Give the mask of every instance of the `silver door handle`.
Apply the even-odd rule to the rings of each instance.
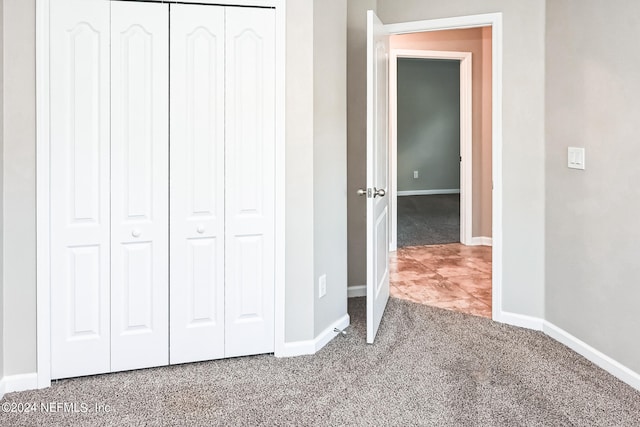
[[[367,195],[367,190],[365,189],[358,189],[357,191],[357,195],[359,196],[363,196]]]
[[[377,189],[374,187],[373,197],[383,197],[386,195],[386,191],[383,189]]]

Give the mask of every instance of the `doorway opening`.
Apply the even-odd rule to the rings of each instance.
[[[492,26],[397,34],[390,37],[390,136],[391,154],[390,169],[391,187],[390,292],[392,296],[442,308],[492,318],[492,312],[492,127]]]

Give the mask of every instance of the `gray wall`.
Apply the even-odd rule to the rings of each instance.
[[[397,191],[460,189],[460,61],[405,58],[399,58],[397,67]],[[414,171],[419,171],[419,177],[414,179]]]
[[[431,0],[378,0],[378,14],[384,23],[395,23],[502,11],[504,30],[503,67],[503,205],[502,209],[503,223],[503,310],[538,317],[544,316],[544,167],[544,128],[545,0],[520,1],[504,0],[459,0],[453,1]],[[349,255],[363,253],[365,249],[365,228],[350,227],[349,234]],[[365,280],[364,264],[349,269],[350,285],[362,285]],[[361,175],[364,168],[363,159],[349,158],[350,178]],[[365,140],[349,131],[349,147],[356,145],[364,146]],[[349,125],[361,129],[364,123],[350,118]],[[356,49],[359,43],[350,39],[350,48]],[[364,67],[348,72],[364,74]],[[360,217],[360,210],[349,212]],[[353,185],[365,185],[363,181]]]
[[[287,0],[287,69],[286,100],[287,104],[286,115],[287,126],[286,133],[286,244],[285,338],[286,342],[313,339],[314,321],[313,305],[314,301],[314,245],[313,241],[314,215],[313,177],[313,125],[314,121],[313,108],[314,61],[313,52],[309,47],[313,45],[313,24],[314,0]]]
[[[640,347],[637,340],[640,323],[638,304],[640,300],[638,249],[640,230],[638,226],[638,211],[640,207],[640,169],[635,162],[640,156],[638,129],[640,81],[638,70],[640,66],[640,3],[635,0],[621,0],[604,4],[601,0],[556,0],[548,2],[547,21],[546,152],[546,319],[636,372],[640,372]],[[579,171],[567,169],[567,146],[586,147],[586,171]]]
[[[3,19],[4,88],[3,95],[4,112],[3,133],[3,257],[4,325],[11,325],[4,329],[4,374],[8,375],[34,372],[36,364],[36,317],[35,206],[35,0],[4,0]]]
[[[347,313],[347,205],[346,186],[347,182],[346,151],[346,72],[347,68],[346,39],[347,0],[314,0],[314,83],[313,87],[314,117],[314,151],[313,155],[314,167],[314,272],[314,292],[315,336]],[[318,278],[326,273],[327,291],[324,297],[318,298]]]

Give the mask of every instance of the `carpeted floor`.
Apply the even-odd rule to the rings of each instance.
[[[460,194],[448,194],[446,195],[406,196],[398,197],[398,234],[397,239],[398,247],[431,245],[460,242]]]
[[[390,300],[374,346],[365,344],[364,298],[349,300],[352,323],[347,337],[337,337],[316,355],[281,359],[266,355],[145,370],[60,381],[49,389],[9,394],[2,401],[2,408],[10,408],[11,403],[84,403],[90,409],[88,413],[45,413],[40,410],[29,414],[0,413],[0,426],[122,426],[217,425],[230,426],[285,425],[308,426],[404,426],[423,425],[448,426],[640,426],[640,394],[562,345],[540,333],[494,323],[490,320],[394,299]],[[110,412],[94,413],[95,404],[109,405]]]

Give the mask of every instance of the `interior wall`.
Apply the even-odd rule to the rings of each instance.
[[[378,14],[384,23],[396,23],[477,14],[503,12],[503,74],[502,78],[503,128],[502,169],[503,270],[502,310],[541,318],[544,314],[544,180],[544,125],[545,121],[544,102],[545,77],[544,73],[545,55],[545,0],[518,2],[508,0],[487,0],[480,2],[473,0],[444,1],[440,0],[378,0]],[[353,249],[364,251],[364,235],[349,235],[360,246]],[[359,167],[350,163],[349,167]]]
[[[488,31],[483,28],[476,28],[457,30],[449,30],[398,35],[391,36],[391,49],[404,49],[471,52],[472,56],[472,206],[473,211],[472,236],[477,237],[492,237],[492,219],[491,148],[492,144],[491,123],[492,114],[491,69],[491,30],[488,26]]]
[[[640,348],[637,341],[640,319],[638,313],[640,265],[637,254],[640,230],[637,226],[637,213],[640,208],[640,170],[634,162],[640,155],[637,125],[640,110],[638,69],[640,65],[640,50],[636,47],[640,36],[640,3],[634,0],[621,0],[604,5],[600,0],[554,0],[547,3],[546,134],[546,319],[598,350],[636,372],[640,372]],[[586,169],[582,171],[567,168],[567,146],[586,147]]]
[[[347,0],[314,0],[313,44],[314,66],[313,101],[314,123],[313,161],[314,229],[314,326],[314,337],[347,313],[347,204],[346,127],[346,73],[347,67],[346,38]],[[326,295],[320,298],[318,290],[319,277],[326,274]]]
[[[448,190],[460,190],[460,61],[410,58],[398,58],[397,67],[397,191]],[[418,177],[414,177],[414,171],[418,172]]]
[[[347,0],[347,136],[347,162],[348,242],[348,286],[361,286],[366,284],[366,246],[362,246],[366,231],[366,198],[356,195],[357,190],[366,187],[366,123],[366,10],[377,10],[377,0]]]
[[[285,338],[287,342],[313,339],[314,327],[314,199],[313,191],[314,163],[314,72],[313,39],[313,28],[314,0],[287,0],[286,5],[287,24],[286,35],[286,172],[286,213],[285,230],[286,238]]]
[[[3,33],[4,79],[3,102],[4,106],[3,149],[3,243],[4,247],[3,258],[4,324],[12,326],[4,329],[4,374],[11,375],[34,372],[36,365],[36,296],[35,171],[35,0],[3,0]]]

